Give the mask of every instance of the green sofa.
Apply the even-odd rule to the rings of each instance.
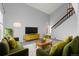
[[[16,40],[16,48],[12,49],[10,49],[10,45],[9,45],[7,40],[6,39],[2,39],[2,41],[0,43],[0,56],[28,56],[28,48],[23,48],[23,47],[18,40],[17,42]]]
[[[61,56],[63,52],[63,49],[65,45],[72,41],[73,37],[72,36],[68,36],[67,39],[66,37],[64,41],[60,41],[54,44],[52,47],[43,49],[44,48],[38,48],[36,52],[36,55],[39,56]]]
[[[79,36],[76,36],[72,41],[65,46],[63,50],[63,54],[61,55],[66,56],[79,56]]]

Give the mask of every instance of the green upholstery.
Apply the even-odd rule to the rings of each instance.
[[[50,55],[58,56],[62,55],[62,53],[64,46],[68,43],[72,41],[73,37],[72,36],[68,36],[63,40],[65,41],[60,41],[54,44],[52,48],[51,46]]]
[[[4,55],[9,53],[10,50],[9,45],[6,39],[7,38],[3,38],[1,43],[0,44],[0,55]],[[3,52],[3,53],[2,54],[2,52]]]
[[[9,45],[6,39],[4,39],[6,38],[2,39],[2,43],[4,43],[9,54],[10,49]]]
[[[64,42],[68,43],[72,41],[73,37],[74,36],[67,36],[64,40]]]
[[[39,55],[44,56],[46,56],[44,55],[48,56],[51,48],[50,45],[47,45],[41,48],[38,48],[36,51],[37,56],[41,56]]]
[[[29,54],[28,50],[29,51],[26,47],[25,49],[22,49],[12,53],[6,54],[9,56],[28,56],[28,52]]]
[[[2,56],[9,53],[8,49],[5,43],[1,42],[0,45],[0,55]]]
[[[49,53],[48,53],[44,50],[40,48],[39,49],[38,48],[36,52],[37,56],[49,56]]]
[[[11,56],[28,56],[28,52],[29,54],[28,49],[29,48],[25,48],[21,45],[22,44],[17,41],[17,43],[16,41],[17,45],[16,48],[10,50],[9,54],[6,55]]]
[[[28,56],[28,48],[23,48],[23,47],[19,41],[17,39],[17,42],[15,38],[15,41],[13,38],[13,32],[11,28],[6,28],[5,31],[5,36],[0,43],[0,56],[3,56],[1,55],[6,56]],[[11,45],[13,41],[14,41],[16,42],[16,47],[11,49],[10,46]],[[11,42],[11,44],[9,44],[9,40],[13,40]],[[14,44],[13,43],[13,45],[14,45]]]
[[[64,47],[62,55],[64,56],[68,56],[66,55],[70,56],[71,52],[71,49],[69,45],[71,44],[71,42],[69,43]]]
[[[65,56],[70,55],[77,55],[75,56],[79,55],[79,36],[76,36],[70,43],[65,46],[63,50],[63,54],[61,54]]]
[[[28,49],[23,47],[17,40],[17,45],[15,49],[11,49],[9,54],[7,55],[10,56],[28,56]]]
[[[52,46],[54,47],[51,47],[50,54],[50,55],[54,56],[52,55],[58,55],[56,56],[62,55],[62,51],[64,47],[66,44],[66,43],[62,41],[63,42],[57,42],[57,43]]]
[[[72,41],[73,37],[71,36],[67,36],[69,37],[66,37],[64,41],[60,41],[54,44],[51,48],[48,54],[51,56],[61,56],[63,51],[64,46],[68,43]],[[41,56],[44,55],[39,53],[41,52],[42,54],[44,50],[45,54],[46,53],[44,48],[43,50],[41,49],[42,50],[38,49],[37,50],[38,54],[37,52],[37,55]],[[39,50],[41,51],[39,52],[38,52]]]
[[[2,39],[2,42],[0,44],[0,56],[5,56],[3,55],[8,56],[28,56],[28,48],[23,48],[23,47],[19,41],[16,41],[16,48],[10,49],[10,47],[8,43],[8,40],[6,38]]]
[[[17,45],[15,49],[11,49],[10,52],[11,53],[15,52],[19,50],[24,49],[22,45],[17,41],[17,43],[16,41]]]
[[[23,47],[20,42],[19,44],[19,42],[20,41],[16,41],[17,46],[16,47],[16,48],[10,50],[10,53],[7,55],[12,56],[28,56],[28,49]]]
[[[10,38],[9,42],[8,40],[10,48],[13,49],[11,48],[16,48],[17,44],[16,46],[16,42],[14,38]]]

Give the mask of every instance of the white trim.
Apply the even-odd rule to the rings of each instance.
[[[0,23],[0,42],[2,40],[3,36],[3,24]]]

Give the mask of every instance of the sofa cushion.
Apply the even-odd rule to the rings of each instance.
[[[62,55],[62,51],[64,47],[66,44],[64,41],[60,41],[58,42],[57,42],[52,46],[49,54],[52,55],[58,55],[56,56],[61,55]]]
[[[74,36],[68,36],[64,38],[64,42],[68,43],[72,41],[73,37]]]
[[[10,37],[9,42],[8,42],[11,49],[17,48],[16,47],[16,42],[13,37]]]
[[[53,46],[52,48],[51,46],[51,49],[49,53],[49,55],[56,55],[57,53],[56,49],[57,51],[57,46]]]
[[[10,49],[16,48],[16,40],[10,35],[8,35],[4,37],[7,41],[9,45]]]
[[[62,55],[65,56],[70,56],[72,51],[71,47],[70,46],[71,42],[69,43],[64,47]]]
[[[11,53],[16,52],[16,51],[24,49],[20,42],[16,41],[16,48],[15,49],[11,49],[10,52]]]
[[[75,54],[73,55],[78,54],[79,54],[79,36],[76,36],[72,41],[70,45],[72,49],[72,54]]]
[[[0,42],[0,56],[1,56],[5,55],[9,53],[9,49],[7,45],[3,42]]]
[[[79,36],[76,36],[73,40],[64,47],[63,52],[64,57],[66,54],[66,56],[69,55],[77,55],[75,56],[79,55]]]
[[[9,54],[10,48],[8,42],[5,38],[3,40],[2,38],[2,43],[4,43],[4,45],[5,45],[8,52]]]
[[[39,56],[49,56],[49,53],[47,52],[43,49],[40,48],[36,50],[36,55]]]

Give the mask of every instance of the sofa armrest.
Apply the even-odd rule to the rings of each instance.
[[[21,50],[20,50],[16,52],[5,55],[7,56],[28,56],[28,48],[26,48]]]
[[[65,56],[70,56],[72,53],[72,49],[70,45],[71,42],[64,47],[62,55]]]
[[[39,56],[49,56],[49,53],[48,53],[44,50],[40,48],[39,47],[36,51],[36,55]]]

